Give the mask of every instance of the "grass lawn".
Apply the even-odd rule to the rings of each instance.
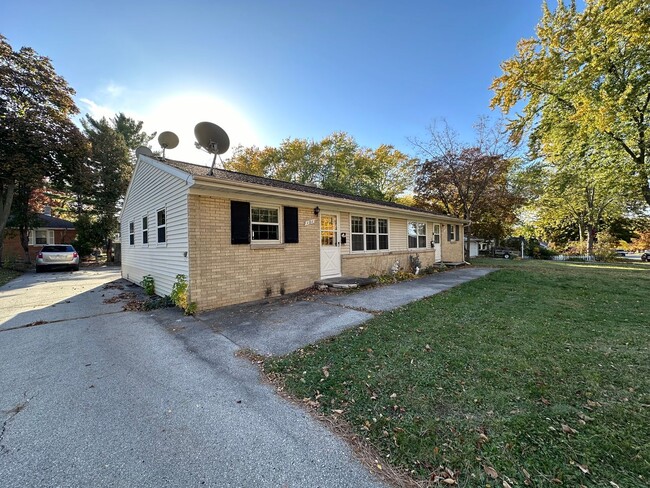
[[[20,273],[19,272],[3,268],[0,268],[0,286],[1,286],[5,284],[20,275]]]
[[[650,487],[650,267],[639,264],[605,264],[486,260],[476,264],[502,267],[500,271],[393,312],[384,313],[360,327],[285,357],[265,361],[265,372],[283,382],[287,391],[298,399],[309,398],[326,415],[338,416],[382,455],[383,461],[410,473],[416,479],[458,486],[567,486]]]

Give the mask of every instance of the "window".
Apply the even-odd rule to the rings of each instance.
[[[279,230],[280,226],[279,217],[279,209],[272,207],[259,207],[251,206],[251,229],[252,241],[274,241],[279,242],[280,238],[280,234]]]
[[[47,240],[48,235],[47,230],[36,230],[35,233],[35,244],[38,245],[43,245],[48,244],[48,238]]]
[[[440,242],[440,238],[441,228],[440,224],[434,224],[433,240],[434,244],[439,244]]]
[[[427,248],[426,235],[426,223],[412,221],[408,223],[408,248]]]
[[[132,221],[130,222],[129,223],[129,243],[132,247],[134,244],[134,222]]]
[[[146,216],[142,217],[142,244],[148,244],[148,218],[149,217]]]
[[[166,243],[166,209],[162,209],[157,211],[157,243]]]
[[[454,226],[450,224],[448,224],[447,227],[447,240],[450,241],[456,240],[454,230]]]
[[[351,246],[352,251],[365,251],[388,250],[389,243],[388,234],[388,219],[371,217],[351,216]]]

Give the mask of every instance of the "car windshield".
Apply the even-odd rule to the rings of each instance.
[[[51,245],[47,246],[44,246],[41,251],[42,252],[73,252],[75,251],[73,247],[69,245]]]

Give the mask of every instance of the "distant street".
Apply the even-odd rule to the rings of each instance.
[[[120,280],[121,286],[106,285],[120,276],[113,269],[73,273],[28,274],[0,288],[0,404],[0,484],[4,487],[92,486],[97,487],[222,486],[254,487],[311,486],[352,487],[381,486],[353,457],[348,447],[302,410],[279,398],[272,388],[260,382],[258,371],[246,360],[234,357],[236,346],[227,339],[206,329],[202,324],[171,309],[155,313],[123,312],[121,294],[135,291]]]

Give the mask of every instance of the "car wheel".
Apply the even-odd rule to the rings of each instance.
[[[641,261],[646,262],[648,261],[648,254],[645,254],[645,253],[641,255]]]
[[[79,271],[79,265],[74,266],[72,267],[72,271]]]
[[[40,266],[36,266],[36,272],[38,273],[42,273],[44,270],[44,268]]]
[[[504,259],[510,259],[510,257],[511,257],[509,253],[505,253],[503,256]]]

